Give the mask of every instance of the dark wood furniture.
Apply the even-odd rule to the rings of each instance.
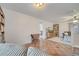
[[[52,36],[58,37],[59,35],[59,24],[53,24],[53,33],[54,35]]]

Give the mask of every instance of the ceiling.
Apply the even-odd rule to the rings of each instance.
[[[46,7],[44,9],[40,10],[39,10],[35,8],[34,7],[32,3],[9,3],[11,4],[7,3],[7,5],[6,3],[0,5],[3,5],[5,8],[13,10],[26,14],[40,19],[49,21],[54,22],[58,22],[64,19],[61,17],[72,15],[73,13],[73,11],[74,9],[79,10],[79,3],[50,3],[46,4]]]

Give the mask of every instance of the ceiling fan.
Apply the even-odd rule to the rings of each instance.
[[[73,10],[73,14],[74,13],[72,16],[68,16],[62,17],[64,20],[64,22],[76,23],[79,23],[79,12],[77,10]]]

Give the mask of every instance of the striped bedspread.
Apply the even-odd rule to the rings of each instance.
[[[0,56],[47,56],[49,55],[45,52],[40,50],[41,49],[31,47],[27,48],[22,46],[20,46],[13,44],[0,44]]]
[[[41,50],[37,48],[29,47],[28,49],[27,56],[49,56],[45,51],[41,51]]]
[[[0,44],[0,56],[26,56],[27,54],[27,48],[20,46],[12,44]]]

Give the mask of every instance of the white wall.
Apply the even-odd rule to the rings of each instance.
[[[63,33],[65,31],[69,31],[69,26],[68,22],[63,22],[59,23],[59,33],[60,37],[62,32]]]
[[[71,42],[73,46],[79,47],[79,33],[78,33],[74,31],[78,29],[75,29],[74,30],[74,26],[72,22],[70,27],[69,29],[69,24],[68,23],[70,22],[62,22],[64,23],[59,23],[59,30],[60,36],[62,32],[63,33],[65,31],[69,31],[70,29],[71,33]],[[77,25],[76,24],[76,26],[77,26]],[[78,31],[79,31],[79,30],[78,30]]]
[[[76,25],[73,24],[71,28],[73,37],[73,46],[79,47],[79,24],[74,24]]]
[[[41,21],[44,25],[45,27],[46,28],[53,25],[53,23],[46,21],[40,20],[31,16],[26,15],[15,11],[10,10],[3,8],[3,9],[5,16],[5,39],[7,43],[11,43],[22,44],[30,43],[31,41],[31,39],[30,34],[35,33],[39,33],[40,29],[39,25]]]
[[[65,32],[63,31],[71,31],[71,36],[67,38],[69,38],[68,40],[65,36],[65,38],[61,38],[61,40],[65,43],[67,43],[72,44],[73,42],[73,38],[72,31],[70,29],[70,24],[69,23],[71,22],[63,22],[59,23],[59,36],[62,37],[63,37],[63,34],[61,34]]]

